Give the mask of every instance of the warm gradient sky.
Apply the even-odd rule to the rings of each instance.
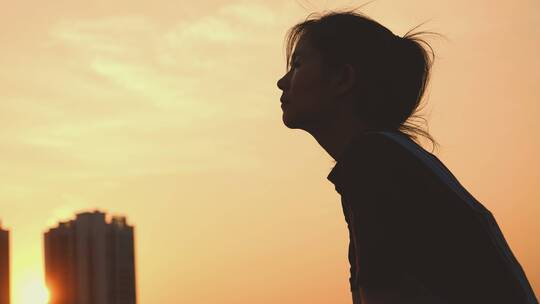
[[[363,4],[357,1],[216,1],[123,0],[107,1],[3,1],[0,22],[0,219],[12,232],[12,293],[14,304],[38,304],[29,291],[43,284],[42,233],[57,221],[70,218],[75,212],[96,208],[115,214],[125,214],[136,229],[137,269],[139,303],[282,303],[350,303],[347,252],[348,236],[339,197],[326,177],[334,163],[309,134],[282,126],[277,80],[284,71],[283,37],[288,27],[304,18],[309,11]],[[421,22],[429,20],[421,29],[439,31],[449,39],[430,39],[438,55],[429,92],[428,118],[433,136],[442,144],[438,155],[477,199],[492,211],[538,295],[540,291],[540,159],[540,59],[540,4],[538,0],[499,1],[376,0],[363,10],[400,36]]]

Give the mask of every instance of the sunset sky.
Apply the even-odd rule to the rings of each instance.
[[[76,212],[95,209],[126,216],[135,229],[138,303],[204,303],[237,304],[350,303],[347,251],[348,235],[339,196],[326,178],[333,166],[332,159],[307,132],[284,127],[276,82],[285,72],[283,40],[287,29],[313,11],[358,6],[365,1],[198,1],[190,2],[162,0],[67,1],[61,0],[39,1],[3,1],[0,22],[0,220],[12,232],[12,299],[14,304],[43,304],[43,291],[43,232],[59,221],[71,219]],[[361,10],[400,36],[425,20],[421,30],[437,31],[447,38],[427,37],[437,55],[425,108],[431,132],[441,145],[437,155],[476,198],[490,209],[536,292],[540,296],[540,66],[540,0],[495,1],[376,0]]]

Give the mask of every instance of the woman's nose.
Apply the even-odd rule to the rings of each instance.
[[[287,79],[286,79],[288,75],[289,74],[285,74],[284,76],[277,81],[277,85],[280,90],[285,91],[287,87]]]

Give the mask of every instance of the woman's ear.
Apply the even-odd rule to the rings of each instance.
[[[353,89],[355,85],[356,81],[356,73],[354,67],[350,64],[345,64],[337,71],[336,76],[336,92],[338,95],[342,95],[350,93]]]

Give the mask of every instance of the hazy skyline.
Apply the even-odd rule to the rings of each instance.
[[[136,304],[136,284],[134,234],[134,228],[127,220],[126,216],[108,215],[100,210],[76,214],[73,220],[59,222],[56,226],[51,228],[44,233],[45,279],[49,294],[49,304],[75,303],[80,304]]]
[[[306,132],[284,128],[276,81],[283,75],[285,66],[283,39],[288,28],[306,17],[310,11],[362,5],[357,1],[201,1],[193,3],[166,0],[146,1],[49,1],[45,3],[25,0],[5,3],[0,21],[0,93],[0,169],[0,220],[10,230],[12,262],[12,304],[38,304],[27,291],[44,287],[42,235],[46,228],[77,213],[96,208],[127,215],[136,226],[138,303],[349,303],[347,247],[348,235],[338,195],[326,177],[333,165],[332,160]],[[427,20],[420,29],[443,33],[449,40],[428,37],[437,55],[427,96],[426,111],[431,133],[442,145],[437,154],[475,198],[491,210],[536,292],[540,294],[539,232],[540,128],[540,59],[540,1],[524,0],[511,2],[475,1],[378,1],[374,1],[361,10],[399,35]]]

